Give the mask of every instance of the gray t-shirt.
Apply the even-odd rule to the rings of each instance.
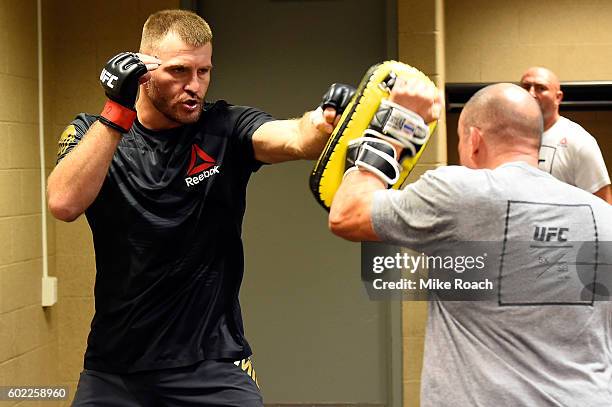
[[[478,301],[443,301],[431,292],[422,377],[421,407],[507,406],[612,407],[612,301],[585,301],[585,282],[580,286],[571,265],[563,270],[555,268],[543,275],[531,257],[548,250],[558,251],[577,242],[597,242],[599,249],[594,252],[600,262],[607,263],[597,269],[600,281],[604,272],[610,274],[609,246],[606,254],[602,247],[612,240],[612,207],[593,195],[557,180],[550,175],[522,162],[506,163],[493,170],[472,170],[464,167],[450,166],[427,172],[416,182],[399,191],[391,190],[379,191],[375,194],[372,213],[373,228],[382,240],[428,254],[436,254],[447,244],[471,241],[499,242],[508,260],[517,260],[520,267],[513,268],[498,258],[489,259],[499,270],[499,280],[511,284],[512,290],[500,288],[498,300]]]

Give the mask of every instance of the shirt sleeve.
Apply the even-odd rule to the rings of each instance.
[[[419,180],[402,190],[385,190],[377,191],[374,197],[372,212],[372,222],[375,233],[385,242],[400,245],[416,250],[425,250],[438,242],[451,238],[455,235],[457,210],[457,187],[447,179],[443,168],[426,172]]]
[[[584,141],[576,152],[576,156],[574,160],[574,176],[575,186],[592,193],[597,191],[610,183],[610,179],[603,156],[595,138],[585,132]]]
[[[252,140],[253,135],[258,128],[265,123],[275,119],[269,114],[260,110],[251,107],[237,106],[231,106],[232,115],[235,115],[235,124],[233,134],[237,149],[241,153],[253,172],[258,170],[264,163],[255,159],[255,155]]]
[[[64,130],[59,139],[58,144],[58,149],[56,163],[57,164],[77,146],[95,119],[96,118],[83,114],[79,114]]]

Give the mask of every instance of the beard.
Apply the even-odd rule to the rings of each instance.
[[[194,123],[198,121],[202,113],[203,107],[203,99],[195,94],[179,97],[164,92],[157,84],[152,77],[145,87],[147,95],[155,108],[168,119],[176,123],[184,125]],[[197,106],[193,111],[187,110],[183,104],[188,101]]]

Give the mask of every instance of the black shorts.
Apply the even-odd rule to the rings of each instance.
[[[161,407],[224,406],[262,407],[263,403],[254,369],[250,360],[246,359],[240,362],[213,360],[206,360],[191,366],[126,374],[114,374],[89,370],[85,370],[81,373],[76,394],[72,406],[103,407]]]

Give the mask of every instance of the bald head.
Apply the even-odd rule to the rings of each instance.
[[[560,90],[560,82],[556,74],[550,70],[544,67],[536,67],[529,67],[524,73],[521,78],[521,84],[525,78],[530,77],[538,78],[547,83],[552,88],[556,90]]]
[[[553,72],[546,68],[542,67],[531,67],[525,71],[521,78],[521,87],[528,91],[532,97],[536,99],[542,112],[544,120],[545,130],[549,129],[559,118],[559,109],[563,96],[563,92],[561,91],[559,79]]]
[[[484,149],[485,161],[506,155],[521,154],[534,155],[537,163],[537,153],[539,149],[543,127],[542,115],[536,101],[521,87],[508,83],[502,83],[488,86],[475,93],[465,106],[460,116],[459,125],[460,145],[463,138],[469,137],[476,131]],[[473,154],[467,150],[462,154]]]
[[[480,128],[489,137],[494,138],[496,143],[513,143],[519,139],[530,139],[539,141],[542,131],[542,118],[537,103],[526,91],[515,85],[508,83],[502,83],[488,86],[475,93],[465,106],[462,113],[464,128],[471,126]]]

